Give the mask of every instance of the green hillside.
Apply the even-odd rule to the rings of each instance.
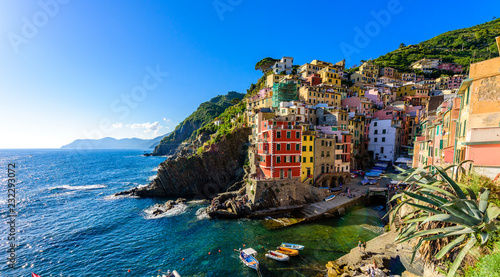
[[[244,96],[243,94],[232,91],[225,95],[220,95],[213,98],[209,101],[200,104],[196,111],[195,111],[180,123],[176,127],[174,131],[161,140],[160,144],[171,144],[180,143],[186,141],[193,141],[196,137],[196,130],[202,126],[208,125],[217,117],[229,108],[239,103]]]
[[[462,65],[467,68],[471,62],[476,62],[499,56],[495,41],[495,37],[500,35],[500,19],[496,19],[482,24],[467,28],[450,31],[439,35],[433,38],[415,45],[400,46],[400,48],[375,59],[375,63],[381,66],[388,66],[393,67],[401,71],[409,71],[409,67],[411,63],[423,58],[440,58],[445,62],[454,62]]]

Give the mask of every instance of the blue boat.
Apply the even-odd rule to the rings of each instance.
[[[258,260],[252,255],[258,254],[257,253],[254,249],[250,248],[246,248],[248,249],[240,250],[240,258],[245,265],[253,269],[258,270],[259,264]]]
[[[336,195],[331,195],[327,197],[323,200],[325,201],[329,201],[334,199]]]
[[[282,243],[281,246],[283,247],[292,249],[297,250],[303,250],[305,246],[296,244],[288,243]]]

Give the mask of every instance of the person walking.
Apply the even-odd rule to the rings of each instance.
[[[367,241],[363,242],[363,251],[366,255],[366,249],[367,243],[365,242]]]
[[[362,242],[363,241],[359,240],[358,245],[360,252],[362,252]]]

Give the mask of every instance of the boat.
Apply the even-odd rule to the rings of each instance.
[[[305,246],[296,244],[288,243],[282,243],[281,246],[282,247],[298,250],[302,250],[305,248],[303,247]]]
[[[280,253],[276,251],[273,251],[269,250],[267,254],[265,254],[266,257],[279,261],[288,261],[290,257],[288,255]]]
[[[329,201],[334,199],[336,195],[331,195],[327,197],[323,200],[325,201]]]
[[[240,250],[240,255],[239,253],[240,258],[245,265],[253,269],[258,270],[259,264],[258,260],[252,255],[258,254],[256,253],[258,252],[251,248],[246,248],[248,249]]]
[[[181,275],[175,270],[174,269],[171,273],[170,270],[169,271],[168,269],[167,274],[163,274],[162,277],[181,277]]]
[[[297,256],[299,253],[299,251],[297,250],[284,247],[277,247],[277,252],[290,256]]]
[[[370,183],[370,181],[365,177],[364,179],[360,181],[361,185],[366,185]]]

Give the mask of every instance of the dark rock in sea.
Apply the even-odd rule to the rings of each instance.
[[[130,195],[142,197],[181,197],[199,199],[210,199],[219,193],[227,191],[229,187],[242,180],[245,174],[243,167],[247,152],[248,137],[251,133],[251,128],[240,128],[226,135],[218,142],[211,145],[201,154],[192,154],[192,151],[176,155],[161,163],[158,168],[157,176],[147,187],[136,188],[123,192],[118,193],[115,195]]]

